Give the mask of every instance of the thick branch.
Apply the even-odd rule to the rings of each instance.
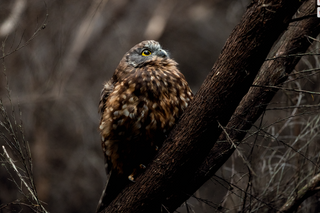
[[[226,127],[230,139],[238,145],[245,136],[247,132],[265,109],[267,105],[275,95],[278,89],[275,89],[251,87],[247,95],[242,100],[231,119]],[[226,161],[236,149],[227,140],[226,134],[222,133],[219,138],[220,142],[216,143],[206,159],[197,171],[192,181],[188,183],[189,187],[185,187],[183,191],[177,191],[164,205],[171,210],[175,210],[179,204],[187,199],[202,185],[213,176],[216,172]],[[304,53],[311,44],[307,36],[316,37],[320,32],[320,21],[316,18],[311,18],[290,24],[287,30],[270,52],[269,57],[282,56],[290,54]],[[300,59],[300,57],[284,57],[271,61],[266,61],[263,65],[253,84],[254,85],[266,85],[270,86],[279,85],[286,80],[288,76],[292,71]],[[314,1],[310,0],[302,5],[296,18],[315,13]]]
[[[149,166],[144,174],[137,178],[136,183],[126,188],[108,207],[104,212],[159,212],[161,204],[176,191],[180,191],[186,184],[190,182],[195,171],[204,160],[222,131],[218,126],[218,121],[222,125],[226,125],[241,99],[247,92],[272,45],[283,31],[287,28],[288,21],[299,7],[302,3],[298,1],[287,0],[279,1],[273,0],[265,1],[253,1],[241,21],[236,27],[227,41],[220,56],[199,91],[196,95],[194,100],[183,115],[179,123],[170,135],[160,150],[153,163]]]

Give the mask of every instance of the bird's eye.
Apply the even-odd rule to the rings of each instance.
[[[143,56],[147,56],[151,55],[151,52],[149,50],[146,50],[142,51],[141,55]]]

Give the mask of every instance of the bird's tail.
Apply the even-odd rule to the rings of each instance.
[[[96,212],[100,212],[108,206],[117,196],[125,187],[128,183],[128,179],[122,175],[117,174],[116,171],[110,171],[109,175],[110,175],[103,191],[98,204]]]

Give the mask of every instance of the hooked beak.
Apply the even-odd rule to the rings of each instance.
[[[168,57],[168,54],[165,50],[161,49],[157,51],[156,54],[157,56],[165,58]]]

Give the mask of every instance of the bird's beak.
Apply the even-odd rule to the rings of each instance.
[[[157,51],[156,54],[157,56],[165,58],[168,57],[168,54],[165,50],[161,49]]]

